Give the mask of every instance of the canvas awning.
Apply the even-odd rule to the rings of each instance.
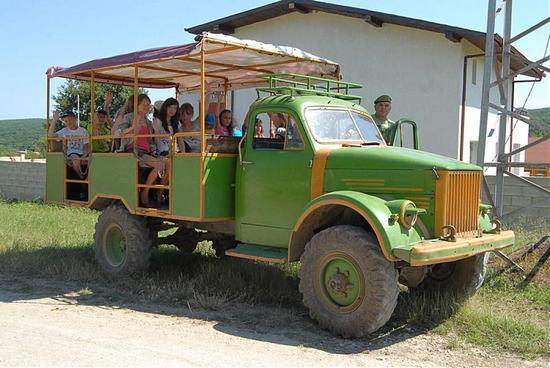
[[[189,93],[200,89],[201,73],[201,49],[205,52],[205,81],[214,89],[227,88],[231,90],[265,85],[265,80],[257,78],[258,74],[275,73],[294,73],[338,79],[340,72],[339,64],[293,47],[272,45],[250,40],[241,40],[230,36],[206,32],[196,38],[196,43],[150,49],[91,61],[67,68],[54,67],[48,68],[48,76],[82,80],[90,80],[93,73],[95,81],[133,86],[135,71],[137,66],[139,85],[143,87],[168,88],[177,87],[179,93]]]

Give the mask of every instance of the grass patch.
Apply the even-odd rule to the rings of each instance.
[[[489,346],[498,350],[517,353],[527,358],[531,358],[546,354],[550,345],[550,336],[547,321],[546,326],[536,321],[537,317],[533,310],[520,312],[506,307],[510,301],[504,297],[498,298],[503,308],[493,304],[496,300],[476,295],[471,299],[453,315],[451,319],[441,326],[442,330],[454,334],[463,342],[483,346]]]
[[[269,265],[234,259],[217,259],[208,242],[199,243],[198,252],[185,256],[172,246],[161,246],[153,252],[149,273],[126,280],[112,280],[101,272],[94,258],[93,243],[93,230],[99,212],[86,209],[68,208],[36,202],[12,202],[0,201],[0,218],[6,219],[0,223],[0,271],[7,275],[14,274],[52,277],[56,279],[110,284],[119,292],[144,301],[169,303],[175,305],[188,304],[194,307],[215,310],[223,309],[228,303],[237,301],[252,304],[261,303],[282,306],[299,306],[301,300],[298,290],[297,265]]]
[[[219,311],[221,316],[230,307],[247,308],[246,316],[239,314],[239,323],[256,328],[259,323],[264,328],[277,327],[282,321],[277,318],[265,318],[264,306],[284,312],[283,318],[304,318],[307,312],[301,303],[301,296],[298,291],[298,264],[277,265],[258,263],[231,258],[217,259],[207,241],[199,244],[198,251],[190,255],[184,255],[172,246],[161,246],[153,252],[150,269],[146,274],[126,280],[113,280],[102,273],[94,259],[93,244],[93,230],[99,212],[86,209],[60,207],[37,202],[0,202],[0,274],[51,278],[49,279],[79,281],[81,294],[90,296],[98,293],[111,302],[124,303],[136,301],[156,303],[193,310]],[[525,288],[518,287],[522,277],[513,273],[496,275],[493,271],[502,265],[494,261],[486,282],[479,293],[467,302],[450,293],[401,293],[396,310],[388,328],[406,325],[420,326],[450,337],[449,348],[473,344],[497,350],[516,353],[529,358],[549,355],[550,337],[550,265],[544,266],[537,277]],[[540,237],[546,229],[517,230],[517,248]],[[526,269],[531,269],[540,253],[525,258],[521,265]]]
[[[394,316],[398,321],[433,329],[434,332],[450,337],[449,348],[462,347],[469,344],[488,347],[500,352],[516,353],[526,358],[549,357],[550,351],[550,264],[545,264],[536,277],[525,287],[520,286],[523,279],[520,274],[513,272],[501,274],[497,272],[504,264],[497,258],[489,267],[485,282],[479,292],[468,300],[463,299],[449,292],[428,292],[424,293],[404,292],[400,294],[400,300]],[[545,249],[540,249],[519,262],[525,270],[531,270]],[[534,229],[536,236],[531,235],[517,238],[521,242],[526,240],[536,241],[546,232]],[[522,248],[525,244],[516,244],[516,249]]]

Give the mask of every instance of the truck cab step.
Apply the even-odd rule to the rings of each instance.
[[[279,263],[283,263],[287,261],[288,257],[287,249],[263,246],[251,244],[247,244],[241,243],[236,248],[232,249],[226,250],[225,255],[233,257],[247,259],[265,262]]]

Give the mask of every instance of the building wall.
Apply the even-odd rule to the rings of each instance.
[[[420,131],[421,149],[455,158],[460,158],[460,127],[462,80],[464,56],[483,52],[464,39],[459,43],[449,42],[443,34],[387,24],[378,29],[359,19],[320,12],[301,14],[296,12],[236,29],[235,37],[297,47],[337,62],[341,65],[344,79],[362,83],[363,106],[373,113],[373,100],[380,94],[390,94],[393,98],[391,118],[395,120],[401,117],[407,117],[417,121]],[[477,147],[483,72],[483,57],[468,60],[467,68],[465,129],[463,148],[463,160],[469,162],[475,161],[475,157],[470,157],[470,149]],[[486,149],[485,161],[495,161],[498,135],[499,115],[490,111]],[[236,95],[235,118],[238,125],[242,124],[248,106],[256,97],[255,91],[238,91]],[[512,144],[527,144],[528,125],[515,120]],[[490,101],[499,104],[498,88],[492,88]],[[525,153],[521,153],[514,160],[523,162]],[[485,172],[492,176],[496,169],[490,168]],[[505,152],[509,152],[510,142],[508,138]],[[521,174],[524,170],[517,168],[516,173]],[[494,69],[491,79],[495,80]],[[477,63],[474,73],[473,63]]]
[[[526,158],[529,162],[537,162],[541,163],[546,162],[550,162],[550,140],[547,140],[534,146],[528,149],[525,154]],[[538,137],[533,136],[534,137],[529,137],[529,143],[532,143],[542,138]]]
[[[418,122],[422,149],[456,158],[458,151],[459,123],[462,64],[462,43],[453,43],[446,39],[443,34],[387,24],[378,29],[359,19],[320,12],[313,12],[308,14],[293,13],[239,28],[235,32],[236,37],[283,45],[294,46],[339,63],[342,67],[343,79],[361,83],[365,86],[360,93],[364,98],[362,103],[369,111],[373,111],[373,100],[381,94],[390,94],[393,99],[391,119],[396,120],[401,117],[408,117]],[[236,93],[235,115],[239,126],[243,121],[247,107],[255,98],[255,91],[241,91]]]
[[[504,180],[503,212],[504,220],[512,221],[523,218],[535,221],[542,219],[546,221],[546,223],[550,223],[550,196],[539,190],[505,175]],[[550,190],[550,178],[540,177],[527,178],[530,181],[549,190]],[[494,196],[494,190],[495,176],[488,176],[487,180],[491,192]],[[528,208],[521,210],[523,206],[529,206]],[[483,200],[488,203],[486,199]]]
[[[0,198],[26,200],[45,199],[45,162],[22,162],[0,161]]]
[[[479,137],[479,129],[483,79],[484,57],[476,57],[468,59],[466,73],[466,101],[463,161],[476,163],[477,152],[471,157],[472,149],[476,150]],[[488,119],[486,144],[485,155],[485,162],[496,162],[497,152],[497,145],[499,134],[500,116],[494,110],[490,109]],[[518,145],[522,146],[528,144],[528,137],[529,125],[518,120],[513,120],[513,135],[510,137],[510,120],[508,117],[507,122],[505,152],[511,152],[510,147],[514,150]],[[466,55],[480,54],[481,50],[466,41],[462,41],[464,57]],[[500,95],[498,87],[495,87],[490,90],[490,101],[498,105],[500,104]],[[525,151],[514,156],[513,161],[521,162],[525,162]],[[497,169],[493,168],[486,168],[485,175],[495,175]],[[523,168],[515,168],[511,171],[519,175],[523,175]],[[491,81],[496,80],[496,75],[493,68],[491,75]],[[516,105],[523,102],[514,101]]]

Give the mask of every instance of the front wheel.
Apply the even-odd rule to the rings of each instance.
[[[454,292],[458,295],[470,296],[476,293],[483,283],[487,269],[488,253],[483,253],[458,261],[438,264],[434,265],[429,268],[423,281],[418,286],[420,290],[442,290]]]
[[[94,241],[95,239],[95,251],[98,262],[104,271],[109,274],[115,276],[127,276],[139,273],[145,271],[148,267],[152,249],[152,242],[150,230],[148,228],[145,218],[130,214],[126,208],[120,204],[113,204],[102,211],[95,228]]]
[[[376,331],[388,321],[395,308],[399,291],[397,279],[398,275],[392,263],[385,259],[376,240],[363,229],[355,226],[342,225],[332,227],[319,232],[309,241],[301,258],[300,281],[299,287],[302,294],[304,305],[309,308],[310,316],[319,322],[320,326],[335,334],[347,337],[359,337]]]

